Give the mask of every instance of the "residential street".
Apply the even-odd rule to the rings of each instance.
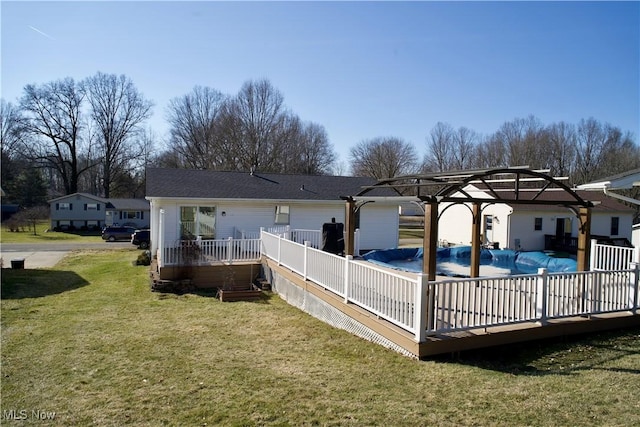
[[[106,242],[84,243],[80,242],[68,243],[44,243],[40,244],[26,243],[0,244],[0,258],[2,259],[4,268],[10,268],[12,260],[25,259],[25,268],[49,268],[55,266],[69,251],[86,249],[95,250],[106,250],[131,248],[135,247],[129,242]]]

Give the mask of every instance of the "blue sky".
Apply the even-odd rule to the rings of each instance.
[[[422,156],[428,134],[438,120],[489,135],[505,122],[533,114],[546,124],[558,121],[575,123],[590,116],[632,132],[638,142],[640,133],[640,2],[161,2],[22,2],[1,1],[1,96],[14,103],[27,83],[40,84],[66,77],[80,79],[102,72],[128,75],[145,96],[155,101],[154,115],[149,124],[161,138],[167,132],[166,109],[169,99],[186,94],[196,85],[209,86],[228,94],[235,94],[246,80],[266,78],[283,93],[286,106],[303,119],[323,125],[342,160],[347,161],[349,148],[362,140],[382,136],[396,136],[414,144]]]

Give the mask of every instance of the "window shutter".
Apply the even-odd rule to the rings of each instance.
[[[121,210],[120,212],[120,217],[121,221],[123,217],[123,213]]]
[[[59,210],[59,203],[56,203],[56,210]]]
[[[84,207],[85,212],[87,209],[87,205],[85,202]]]
[[[73,210],[73,205],[71,202],[69,205],[69,210]]]
[[[97,206],[97,210],[100,211],[100,205],[98,202]]]
[[[143,220],[144,220],[144,211],[141,211],[140,214],[140,219]]]

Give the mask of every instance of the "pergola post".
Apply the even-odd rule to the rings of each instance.
[[[473,203],[472,217],[472,243],[471,254],[470,277],[474,278],[479,277],[481,246],[481,225],[482,221],[481,212],[481,207],[480,203]]]
[[[591,209],[587,207],[581,207],[579,210],[579,226],[578,235],[577,262],[577,271],[588,271],[590,264],[590,237],[591,215]]]
[[[346,199],[345,212],[346,223],[345,232],[345,256],[354,256],[355,223],[356,219],[356,202],[352,198]]]
[[[437,251],[438,229],[438,202],[426,202],[424,205],[424,226],[423,249],[423,273],[426,274],[429,281],[434,281],[436,278],[436,263]]]

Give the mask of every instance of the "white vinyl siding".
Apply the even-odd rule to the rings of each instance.
[[[330,223],[333,217],[339,223],[345,223],[345,206],[343,202],[312,203],[295,201],[283,203],[260,201],[252,203],[247,201],[231,202],[227,201],[219,202],[212,200],[198,200],[194,199],[177,203],[173,201],[154,201],[154,210],[158,216],[158,224],[160,208],[164,210],[165,245],[173,245],[180,237],[180,207],[185,206],[205,206],[209,203],[216,203],[215,234],[215,239],[239,238],[243,232],[247,235],[257,235],[262,227],[268,228],[275,225],[275,210],[278,205],[289,205],[289,225],[292,229],[321,230],[324,223]],[[378,205],[368,204],[362,208],[361,224],[363,231],[361,238],[365,249],[396,247],[398,243],[398,210],[397,205]]]
[[[394,248],[398,246],[399,235],[399,219],[397,206],[368,204],[362,207],[360,211],[360,250],[381,249]]]

